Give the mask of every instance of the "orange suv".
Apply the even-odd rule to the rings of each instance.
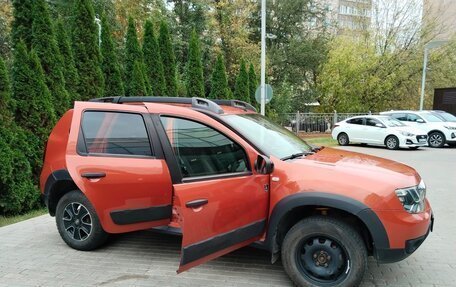
[[[196,98],[139,97],[113,97],[75,103],[74,109],[67,111],[54,128],[48,140],[41,178],[41,192],[50,214],[56,217],[57,228],[64,241],[73,248],[80,250],[92,250],[102,245],[110,234],[154,228],[183,235],[179,273],[247,245],[252,245],[270,251],[273,264],[281,256],[283,267],[297,286],[354,286],[359,284],[367,267],[367,256],[373,256],[380,264],[404,259],[418,248],[432,230],[433,217],[424,182],[414,169],[396,162],[372,156],[325,147],[315,148],[285,129],[256,113],[255,108],[244,102],[233,100],[212,100]]]

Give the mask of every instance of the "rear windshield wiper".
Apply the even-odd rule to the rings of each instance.
[[[280,159],[284,161],[297,158],[304,156],[310,155],[314,153],[312,152],[302,152],[300,153],[296,153],[289,156],[287,156]]]

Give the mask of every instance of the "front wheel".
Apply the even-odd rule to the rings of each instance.
[[[399,139],[395,136],[390,136],[386,138],[385,143],[386,147],[391,150],[397,150],[399,147]]]
[[[332,218],[320,216],[307,218],[302,220],[290,229],[286,236],[282,245],[282,261],[285,270],[293,282],[298,286],[335,286],[339,287],[348,286],[359,286],[367,267],[367,251],[363,240],[357,231],[347,224],[341,221]]]
[[[107,239],[108,235],[103,229],[94,208],[86,197],[79,191],[71,191],[64,195],[58,202],[55,215],[57,228],[62,238],[68,246],[78,250],[87,251],[95,249],[104,244]]]
[[[429,146],[433,148],[440,148],[444,146],[445,142],[445,137],[443,133],[439,132],[433,132],[429,134],[428,141]]]

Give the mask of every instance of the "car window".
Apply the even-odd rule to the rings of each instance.
[[[111,112],[88,111],[83,113],[82,126],[83,135],[85,142],[86,153],[92,154],[107,154],[124,155],[147,156],[152,156],[152,152],[149,139],[143,118],[140,114]]]
[[[383,125],[379,120],[372,118],[366,118],[366,125],[369,126],[376,126],[376,124],[381,124],[383,127]]]
[[[392,127],[399,127],[404,126],[406,125],[401,122],[393,118],[390,117],[385,119],[384,118],[383,122],[386,123],[387,126]]]
[[[413,114],[409,113],[408,115],[407,113],[407,121],[412,122],[417,122],[418,119],[424,120],[421,117],[415,114]]]
[[[246,154],[242,147],[221,133],[212,128],[197,122],[189,120],[174,117],[162,116],[161,121],[178,161],[183,177],[193,177],[217,175],[249,171],[248,162]]]
[[[400,121],[407,121],[407,114],[403,113],[392,113],[394,114],[389,114],[390,117],[391,115],[391,117]]]
[[[363,125],[364,118],[355,118],[347,120],[347,123],[352,124],[359,125]]]
[[[434,115],[445,121],[447,121],[456,122],[456,117],[453,115],[449,113],[443,112],[436,112],[432,114]]]
[[[430,113],[423,113],[422,115],[424,119],[428,122],[442,122],[445,121],[441,119],[434,115]]]

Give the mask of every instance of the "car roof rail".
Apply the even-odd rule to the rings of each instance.
[[[216,104],[230,106],[244,109],[245,111],[249,110],[252,111],[257,112],[257,110],[255,107],[248,103],[243,101],[237,100],[226,100],[216,99],[211,101],[215,102]]]
[[[211,111],[217,114],[223,114],[223,110],[218,104],[211,100],[202,98],[194,97],[190,98],[178,97],[156,97],[146,96],[144,97],[109,97],[99,98],[88,100],[91,102],[96,102],[115,103],[119,104],[126,103],[134,103],[138,102],[155,103],[163,103],[186,104],[191,104],[192,108]]]

